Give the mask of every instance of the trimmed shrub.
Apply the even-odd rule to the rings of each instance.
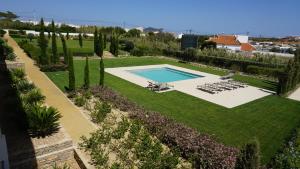
[[[272,72],[272,70],[266,71],[262,71],[262,73],[269,73],[266,75],[277,75],[277,73],[275,69],[279,70],[284,68],[286,64],[276,64],[265,62],[261,62],[253,59],[242,57],[243,58],[237,57],[240,55],[234,56],[236,55],[232,56],[225,51],[221,50],[205,49],[202,51],[195,53],[195,51],[188,50],[182,51],[177,51],[169,49],[164,49],[166,50],[163,50],[164,55],[174,57],[181,59],[185,61],[190,61],[202,63],[207,65],[211,65],[229,69],[233,68],[240,71],[247,72],[247,67],[250,66],[256,66],[262,68],[267,68],[274,69],[275,73]],[[229,55],[231,56],[226,56]]]
[[[247,66],[246,72],[252,74],[265,75],[267,76],[278,77],[281,72],[283,72],[283,69],[275,68],[271,68],[261,67],[252,65],[248,65],[250,66]]]
[[[13,53],[11,53],[7,55],[6,59],[11,61],[15,61],[15,60],[17,56]]]
[[[44,72],[50,72],[63,71],[67,70],[68,66],[64,64],[53,64],[49,65],[42,65],[40,66],[40,70]]]

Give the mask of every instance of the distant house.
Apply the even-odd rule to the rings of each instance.
[[[181,41],[181,49],[183,50],[187,48],[197,48],[198,46],[198,37],[200,36],[196,35],[188,34],[184,34],[183,36],[182,34]]]
[[[217,35],[219,36],[209,38],[209,41],[212,41],[216,43],[217,44],[217,48],[221,48],[230,50],[235,51],[251,52],[255,50],[255,46],[254,48],[248,41],[248,36],[242,35]]]
[[[158,28],[148,27],[149,28],[144,28],[143,31],[145,33],[153,32],[155,34],[163,32],[163,29],[162,28]]]

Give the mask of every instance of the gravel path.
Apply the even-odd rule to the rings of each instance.
[[[62,125],[75,143],[79,143],[80,137],[84,135],[87,136],[96,129],[96,126],[91,123],[87,118],[65,95],[61,90],[57,88],[55,84],[42,72],[39,69],[34,63],[34,61],[29,57],[23,51],[13,39],[6,34],[5,39],[9,40],[8,41],[8,45],[13,47],[15,53],[25,64],[25,71],[30,80],[39,88],[40,88],[42,92],[46,97],[46,101],[45,99],[47,105],[52,106],[58,109],[62,116],[60,121]]]

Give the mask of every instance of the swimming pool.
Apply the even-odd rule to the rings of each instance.
[[[161,67],[163,68],[152,68],[144,69],[128,70],[129,72],[134,74],[145,78],[153,81],[162,83],[165,82],[172,82],[176,81],[192,79],[196,78],[205,77],[203,76],[194,74],[178,70],[166,67]]]

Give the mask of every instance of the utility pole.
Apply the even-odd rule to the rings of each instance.
[[[123,28],[124,30],[126,26],[126,22],[124,20],[123,24]]]

